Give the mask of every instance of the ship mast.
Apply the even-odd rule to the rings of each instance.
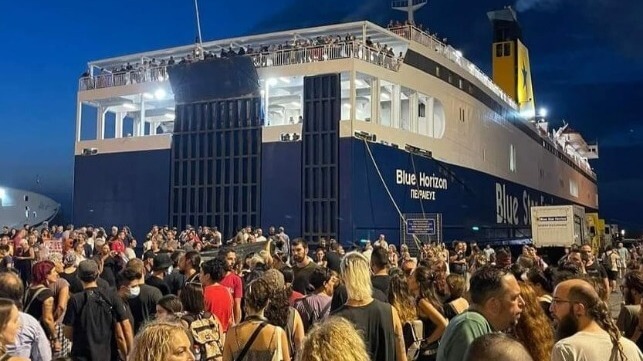
[[[414,19],[414,13],[426,4],[429,0],[394,0],[391,5],[394,10],[397,10],[407,12],[408,16],[408,20],[409,24],[415,24]]]

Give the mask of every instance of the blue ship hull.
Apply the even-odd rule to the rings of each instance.
[[[337,237],[345,243],[377,238],[381,233],[396,244],[401,238],[400,217],[395,204],[403,215],[439,213],[442,217],[443,241],[456,239],[504,241],[529,237],[529,205],[569,204],[569,201],[474,170],[448,164],[409,153],[383,144],[368,143],[375,162],[370,157],[364,141],[354,138],[344,138],[339,141],[339,208],[336,216],[338,225]],[[92,157],[78,156],[76,160],[74,210],[75,224],[129,225],[138,237],[143,236],[153,224],[170,224],[170,150],[100,154]],[[270,226],[284,226],[292,236],[300,236],[303,232],[302,224],[304,217],[302,204],[305,185],[302,179],[302,142],[277,142],[262,144],[262,178],[260,195],[250,195],[250,198],[261,196],[260,225],[265,229]],[[226,236],[232,237],[234,230],[224,229]],[[376,163],[383,178],[377,174]],[[120,169],[113,173],[108,169]],[[190,224],[198,224],[194,218]],[[391,195],[386,192],[385,183]]]

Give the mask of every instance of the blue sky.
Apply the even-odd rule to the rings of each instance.
[[[0,77],[0,119],[4,135],[0,147],[0,184],[42,192],[60,201],[69,215],[73,170],[73,147],[77,80],[90,60],[192,43],[195,37],[194,10],[192,0],[87,1],[66,0],[62,1],[13,1],[5,5],[0,13],[0,31],[5,49],[0,64],[4,71]],[[605,155],[595,166],[599,171],[602,214],[640,229],[643,218],[636,210],[643,206],[643,167],[628,162],[634,153],[643,154],[643,125],[640,114],[643,94],[640,90],[643,83],[643,24],[636,17],[643,12],[643,2],[636,0],[603,1],[599,0],[522,0],[532,9],[519,15],[530,51],[536,99],[550,108],[554,120],[566,119],[590,140],[598,140]],[[204,40],[298,27],[367,19],[384,24],[392,17],[402,19],[404,14],[388,11],[389,2],[385,0],[303,1],[231,1],[200,0],[203,35]],[[485,12],[509,4],[498,0],[430,0],[429,5],[417,15],[419,21],[446,37],[468,57],[485,69],[489,69],[490,29]]]

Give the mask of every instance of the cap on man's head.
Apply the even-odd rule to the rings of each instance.
[[[165,270],[172,266],[173,264],[169,253],[160,253],[156,255],[155,255],[153,259],[153,271],[158,271]]]
[[[89,282],[93,281],[97,279],[99,275],[99,271],[98,264],[93,260],[85,260],[79,263],[78,270],[78,276],[82,281]]]

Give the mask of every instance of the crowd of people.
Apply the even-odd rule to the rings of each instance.
[[[397,57],[392,46],[378,42],[373,42],[370,37],[360,40],[350,33],[343,36],[339,35],[331,35],[317,36],[313,38],[294,38],[288,42],[265,45],[255,45],[249,44],[242,46],[223,48],[216,52],[203,49],[198,39],[193,51],[175,59],[174,56],[159,59],[153,58],[132,64],[128,62],[109,69],[101,69],[100,73],[92,77],[88,69],[81,76],[81,84],[82,90],[92,89],[154,81],[168,80],[167,67],[177,64],[184,64],[212,58],[230,58],[240,56],[251,56],[256,67],[261,67],[307,63],[328,60],[354,57],[374,63],[389,69],[397,69],[403,57],[401,51]]]
[[[526,246],[514,261],[510,250],[456,241],[449,247],[436,243],[422,244],[415,255],[403,244],[399,250],[384,237],[345,249],[334,239],[320,239],[313,245],[300,238],[291,239],[283,228],[270,227],[265,235],[260,228],[245,227],[226,241],[216,227],[188,227],[184,230],[154,226],[140,246],[126,227],[106,229],[92,227],[54,226],[41,229],[3,229],[0,244],[3,253],[0,269],[0,360],[91,360],[166,361],[173,360],[375,361],[456,360],[481,361],[582,360],[586,361],[641,360],[643,320],[640,305],[643,292],[643,247],[625,248],[622,244],[595,253],[588,245],[570,249],[551,267],[534,247]],[[611,293],[621,293],[625,304],[615,321],[606,301]],[[252,253],[244,253],[248,244],[257,246]]]

